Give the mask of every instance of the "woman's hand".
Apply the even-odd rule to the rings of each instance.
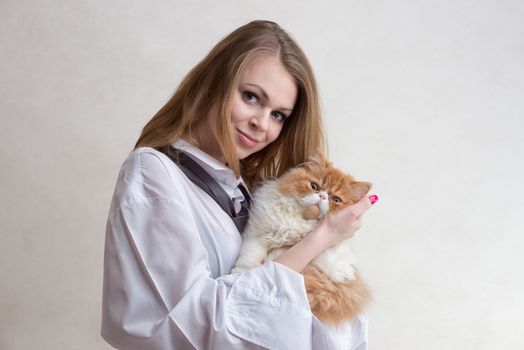
[[[336,213],[329,215],[323,220],[319,224],[316,230],[311,233],[313,234],[322,235],[320,242],[323,242],[324,249],[328,248],[354,236],[356,232],[362,226],[362,214],[367,210],[378,200],[378,196],[373,195],[371,196],[365,196],[358,202],[343,209]]]
[[[361,226],[361,216],[367,210],[378,200],[378,196],[374,195],[370,196],[366,196],[358,202],[343,209],[337,213],[329,216],[320,222],[318,226],[309,234],[296,244],[276,258],[274,261],[284,265],[298,272],[300,272],[316,257],[324,250],[344,240],[352,237]]]

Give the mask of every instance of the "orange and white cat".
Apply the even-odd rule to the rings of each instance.
[[[322,218],[360,200],[370,190],[371,184],[366,182],[358,182],[352,177],[335,168],[321,157],[317,156],[305,163],[288,171],[278,179],[267,181],[255,190],[253,204],[244,234],[244,240],[233,273],[243,271],[254,267],[278,256],[285,250],[299,241],[312,230]],[[354,256],[350,249],[350,240],[346,240],[325,250],[302,271],[311,310],[324,325],[328,335],[337,349],[349,349],[351,345],[351,322],[359,315],[370,298],[370,293],[354,265]]]

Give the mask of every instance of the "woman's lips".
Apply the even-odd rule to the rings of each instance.
[[[240,141],[247,147],[249,148],[253,148],[257,146],[258,145],[260,141],[248,135],[237,129]]]

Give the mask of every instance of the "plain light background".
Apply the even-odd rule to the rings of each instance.
[[[370,309],[370,350],[425,349],[524,349],[524,310],[524,136],[524,4],[521,0],[337,1],[26,1],[0,0],[0,147],[2,167],[0,174],[0,348],[4,350],[25,349],[110,349],[99,337],[105,221],[117,173],[147,120],[168,100],[181,78],[228,32],[254,19],[273,19],[290,32],[303,47],[316,72],[322,98],[331,157],[335,164],[360,179],[373,182],[381,201],[365,215],[365,224],[354,240],[360,268],[374,291],[374,302]]]

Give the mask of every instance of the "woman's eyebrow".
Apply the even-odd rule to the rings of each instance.
[[[267,94],[263,88],[259,85],[255,83],[246,83],[246,85],[255,87],[259,90],[260,90],[261,93],[265,99],[269,99],[268,95]]]
[[[269,98],[265,90],[259,85],[255,83],[246,83],[247,86],[251,86],[255,87],[259,90],[262,95],[264,99],[268,100]],[[279,108],[282,110],[291,112],[293,110],[290,108]]]

